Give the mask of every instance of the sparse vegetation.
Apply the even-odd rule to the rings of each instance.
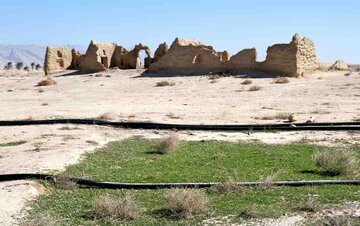
[[[247,90],[250,91],[258,91],[262,89],[262,87],[258,86],[252,86]]]
[[[245,80],[240,84],[247,85],[252,84],[252,80],[247,79]]]
[[[173,215],[179,218],[189,219],[199,214],[207,213],[208,209],[208,205],[209,201],[207,196],[202,190],[190,189],[179,189],[171,189],[168,193],[166,197],[167,201],[167,206]]]
[[[178,146],[179,142],[179,138],[177,134],[176,133],[172,133],[167,137],[162,139],[159,143],[156,148],[156,152],[160,154],[169,154],[175,152]]]
[[[273,82],[276,84],[284,84],[289,83],[289,80],[285,77],[276,77]]]
[[[126,196],[122,198],[113,197],[109,195],[105,195],[96,199],[94,203],[94,215],[95,219],[103,220],[107,222],[114,223],[118,221],[126,221],[133,220],[139,217],[138,208],[134,200],[131,196]]]
[[[43,67],[39,64],[36,64],[35,66],[36,70],[38,70]]]
[[[343,175],[332,176],[318,172],[311,158],[317,150],[326,150],[325,148],[312,145],[297,144],[287,145],[268,145],[261,143],[245,143],[210,141],[200,142],[182,142],[174,153],[170,155],[155,155],[151,152],[158,141],[137,138],[134,139],[110,143],[104,148],[95,152],[86,154],[79,164],[68,166],[63,175],[74,177],[85,177],[91,179],[104,181],[139,182],[149,183],[164,182],[209,182],[226,181],[234,177],[238,181],[250,181],[273,180],[279,181],[288,180],[305,180],[346,179]],[[61,223],[65,225],[104,225],[108,224],[147,225],[198,225],[210,217],[206,214],[193,215],[190,219],[176,218],[167,206],[167,196],[170,190],[166,189],[152,190],[111,190],[85,189],[65,190],[56,188],[55,184],[45,183],[51,193],[37,199],[31,206],[28,216],[35,219],[46,213],[56,219],[62,219]],[[210,216],[223,216],[234,215],[240,218],[253,217],[278,217],[288,214],[297,214],[299,203],[310,194],[318,198],[320,205],[341,204],[343,200],[354,201],[359,199],[358,186],[344,185],[334,185],[330,186],[321,186],[289,187],[264,188],[260,187],[240,187],[232,192],[232,185],[227,193],[212,189],[196,189],[207,196]],[[121,200],[126,196],[131,196],[136,200],[140,200],[145,209],[140,211],[140,217],[130,221],[122,222],[109,222],[104,219],[94,218],[94,199],[108,195],[117,200]]]
[[[48,79],[43,80],[39,82],[38,82],[37,86],[45,86],[56,85],[57,83],[56,81],[50,78],[46,78]]]
[[[325,173],[331,175],[347,175],[352,174],[356,172],[358,167],[358,162],[356,154],[353,150],[346,148],[341,148],[335,149],[334,148],[316,152],[313,158],[314,158],[315,165],[321,169]]]
[[[174,82],[170,82],[165,80],[161,81],[156,83],[156,87],[173,86],[176,84]]]

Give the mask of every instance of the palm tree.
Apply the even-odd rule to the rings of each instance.
[[[33,71],[36,64],[33,62],[32,61],[31,66],[31,67]]]
[[[17,62],[15,66],[17,70],[21,70],[22,69],[24,65],[23,62]]]
[[[35,66],[36,70],[38,70],[42,67],[41,66],[40,64],[36,64]]]
[[[12,62],[8,62],[4,67],[4,70],[11,70],[13,67],[13,63]]]

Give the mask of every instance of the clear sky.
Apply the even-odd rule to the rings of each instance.
[[[259,60],[264,59],[267,46],[277,43],[288,43],[296,32],[311,39],[315,42],[319,58],[323,61],[333,61],[337,59],[343,59],[351,63],[360,63],[360,0],[341,0],[334,1],[326,0],[302,0],[298,1],[282,0],[254,0],[250,1],[228,0],[137,0],[30,0],[0,1],[0,44],[29,44],[52,45],[75,44],[87,45],[91,40],[115,42],[127,48],[131,47],[140,42],[146,44],[154,51],[158,44],[165,41],[170,44],[177,37],[193,38],[201,40],[205,44],[213,45],[217,51],[228,50],[232,55],[244,48],[257,47]]]

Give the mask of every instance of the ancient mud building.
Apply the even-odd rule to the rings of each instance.
[[[186,74],[203,74],[211,72],[220,72],[224,71],[233,72],[256,71],[261,71],[286,74],[292,76],[301,76],[311,72],[318,68],[318,62],[314,45],[310,39],[306,38],[301,38],[297,33],[289,44],[277,44],[268,48],[266,60],[262,62],[256,61],[257,53],[255,48],[249,49],[245,49],[230,57],[226,51],[222,52],[216,52],[213,47],[204,45],[198,41],[189,40],[176,38],[167,53],[156,62],[152,63],[149,67],[148,72],[160,72]]]
[[[150,72],[173,74],[204,74],[228,71],[229,72],[235,72],[260,71],[285,74],[292,76],[301,76],[310,73],[319,67],[314,44],[309,38],[302,38],[296,33],[289,44],[276,44],[268,48],[266,60],[262,62],[257,62],[257,53],[255,48],[245,49],[230,57],[228,51],[218,52],[211,46],[207,46],[198,41],[176,38],[169,49],[165,42],[160,44],[152,59],[150,50],[146,45],[140,44],[136,45],[133,50],[129,51],[123,47],[113,43],[104,43],[92,41],[91,42],[85,55],[81,55],[75,50],[69,51],[64,47],[48,47],[46,55],[45,66],[45,70],[47,74],[71,68],[86,71],[101,71],[113,67],[117,67],[121,69],[136,69],[141,68],[140,61],[140,51],[144,50],[147,56],[145,59],[145,67]]]
[[[44,69],[46,74],[58,72],[66,70],[70,68],[72,61],[72,55],[69,49],[65,46],[61,47],[47,47],[45,58]]]

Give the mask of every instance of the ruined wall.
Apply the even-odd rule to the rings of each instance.
[[[128,69],[128,64],[125,56],[128,52],[124,47],[120,46],[116,46],[114,53],[112,57],[111,64],[112,67],[115,66],[119,67],[121,69]]]
[[[116,44],[112,43],[107,43],[101,42],[91,41],[87,50],[86,54],[81,57],[80,62],[80,68],[85,71],[100,71],[105,70],[111,67],[112,58],[116,47]]]
[[[153,62],[157,62],[160,58],[166,54],[168,50],[168,46],[165,41],[164,43],[160,44],[156,50],[154,54]]]
[[[269,72],[283,73],[295,77],[302,76],[311,72],[318,68],[319,63],[316,56],[316,52],[314,44],[310,39],[306,38],[301,39],[300,34],[294,34],[292,41],[288,44],[277,44],[272,46],[268,48],[267,53],[266,61],[261,63],[261,70]]]
[[[44,66],[44,70],[46,75],[57,72],[60,72],[68,69],[71,65],[72,60],[72,56],[70,51],[66,46],[60,47],[52,47],[48,46],[46,52]]]
[[[276,73],[280,73],[287,74],[292,76],[296,75],[297,71],[296,60],[297,62],[296,54],[297,56],[297,49],[295,45],[285,44],[275,44],[274,46],[268,47],[267,52],[266,60],[259,65],[261,65],[259,69],[267,72]]]
[[[195,40],[182,39],[176,38],[169,49],[166,53],[166,55],[158,59],[158,61],[151,64],[148,70],[151,72],[157,72],[161,71],[166,72],[184,73],[188,74],[195,73],[199,73],[203,72],[206,73],[210,71],[219,71],[222,66],[222,62],[217,54],[214,50],[212,46],[206,46]]]
[[[315,46],[313,42],[308,38],[304,37],[302,40],[299,34],[295,34],[292,41],[297,47],[297,71],[296,76],[303,76],[310,73],[319,68],[319,60],[317,59]]]
[[[259,63],[255,61],[257,57],[257,53],[255,48],[251,48],[253,49],[245,49],[239,52],[235,55],[231,57],[229,61],[226,65],[227,70],[230,71],[247,71],[258,70],[259,68]]]
[[[72,61],[70,67],[70,69],[79,70],[80,68],[80,58],[81,54],[77,51],[74,49],[71,50],[72,57]]]
[[[229,58],[229,54],[226,51],[222,52],[217,52],[210,46],[206,46],[197,41],[176,38],[167,53],[156,62],[152,63],[149,67],[149,72],[165,72],[189,74],[198,73],[205,73],[223,71],[237,72],[250,71],[263,71],[273,73],[277,73],[286,74],[292,76],[301,76],[311,72],[318,68],[318,62],[314,45],[312,41],[307,38],[303,38],[303,40],[297,33],[289,44],[276,44],[268,48],[265,62],[256,62],[257,53],[255,48],[245,49],[233,56]]]

